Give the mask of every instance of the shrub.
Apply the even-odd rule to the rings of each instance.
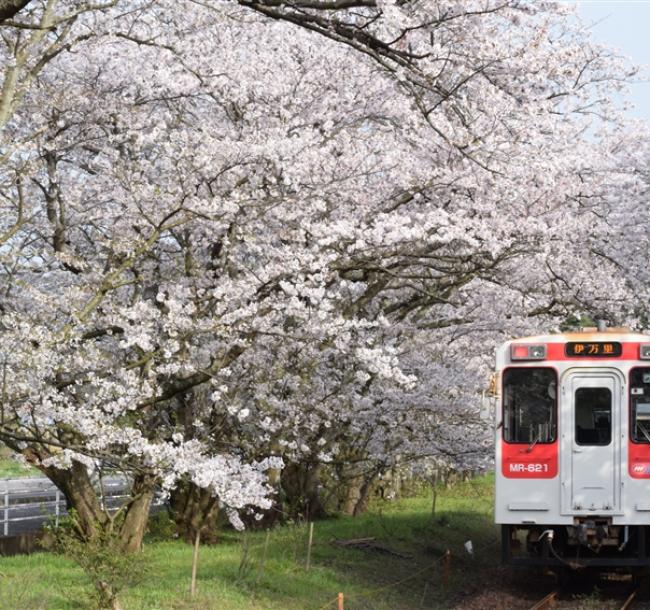
[[[74,512],[56,529],[50,528],[52,550],[71,559],[80,566],[93,585],[94,591],[94,599],[96,606],[102,610],[122,610],[117,596],[126,589],[134,586],[143,580],[148,571],[147,561],[142,553],[124,553],[123,544],[114,527],[102,527],[98,524],[95,535],[89,539],[80,536]]]

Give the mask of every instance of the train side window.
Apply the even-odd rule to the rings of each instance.
[[[527,443],[531,445],[539,443],[551,443],[555,441],[557,425],[556,393],[557,379],[555,371],[549,368],[537,367],[507,368],[503,373],[503,413],[504,441],[514,443]]]
[[[575,395],[575,442],[579,445],[603,446],[611,444],[611,409],[612,395],[609,388],[599,387],[594,388],[588,387],[577,388]]]
[[[636,443],[650,444],[650,368],[641,367],[635,368],[630,372],[630,400],[631,422],[630,428],[632,441]]]

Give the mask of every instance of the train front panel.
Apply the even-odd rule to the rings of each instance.
[[[502,345],[497,354],[496,470],[495,521],[503,528],[504,561],[549,564],[578,559],[583,565],[648,565],[644,547],[650,544],[645,526],[650,526],[650,336],[636,334],[607,332],[554,335],[518,339]]]

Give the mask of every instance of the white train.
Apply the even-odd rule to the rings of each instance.
[[[502,557],[505,563],[558,566],[650,566],[650,336],[632,333],[625,329],[589,330],[584,332],[522,338],[507,342],[497,351],[496,468],[495,519],[502,527]]]

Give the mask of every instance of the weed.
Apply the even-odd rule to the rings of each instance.
[[[602,610],[603,606],[602,592],[596,587],[590,594],[575,595],[573,599],[576,604],[576,608],[580,610]]]
[[[147,542],[153,542],[173,539],[177,537],[177,527],[174,521],[169,516],[168,511],[160,511],[150,516],[147,526]]]
[[[34,594],[35,586],[33,574],[26,577],[17,577],[17,575],[8,576],[0,573],[0,608],[7,609],[12,608],[24,610],[44,610],[45,606],[39,596]]]

